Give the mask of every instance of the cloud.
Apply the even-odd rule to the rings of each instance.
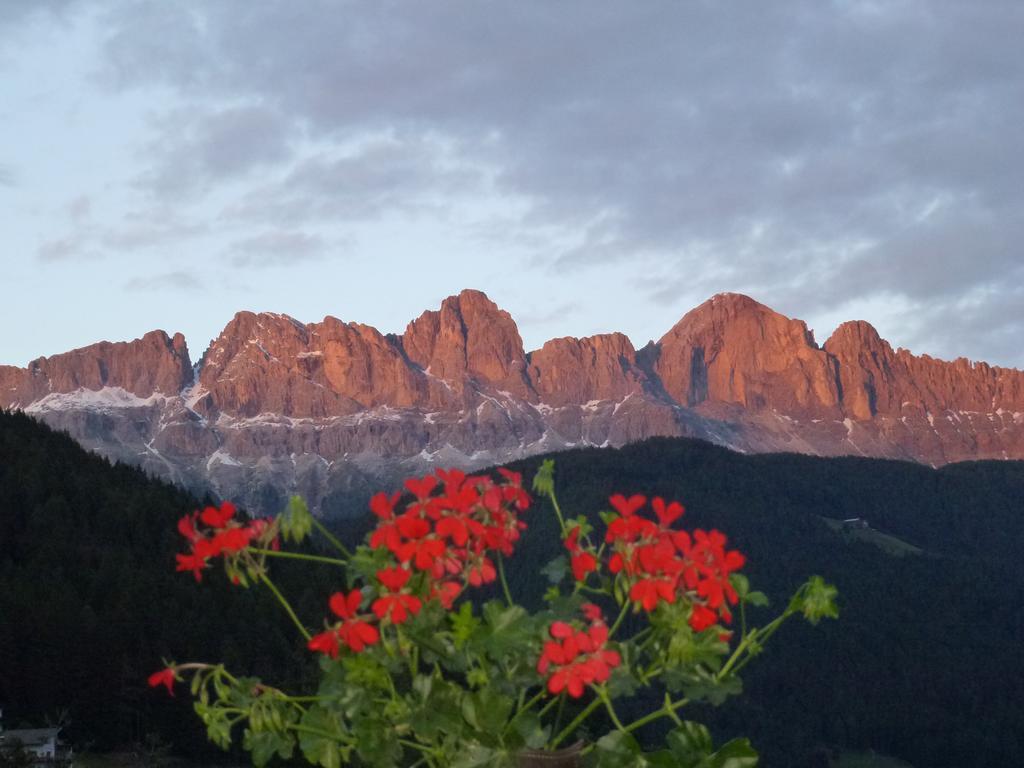
[[[354,145],[310,153],[289,167],[280,178],[255,187],[224,208],[222,215],[225,220],[247,223],[272,221],[285,225],[298,221],[350,221],[375,219],[385,213],[421,214],[426,212],[435,213],[452,205],[452,199],[471,194],[485,183],[479,171],[452,160],[444,146],[425,137],[399,138],[390,136],[365,137]]]
[[[70,218],[74,221],[81,221],[90,217],[92,207],[92,202],[89,196],[81,195],[70,201],[67,205],[67,211]]]
[[[535,305],[524,310],[520,310],[516,315],[516,321],[519,326],[548,325],[555,321],[561,321],[578,313],[580,306],[578,302],[565,302],[552,306]]]
[[[260,183],[223,207],[226,220],[292,226],[298,221],[371,218],[390,212],[448,211],[478,197],[517,211],[506,237],[550,243],[554,273],[565,278],[609,265],[631,265],[636,288],[665,304],[691,305],[718,289],[741,290],[804,315],[891,294],[906,304],[910,338],[949,354],[971,341],[913,331],[910,317],[937,318],[958,310],[971,330],[992,326],[994,306],[1007,314],[986,344],[994,356],[1024,362],[1016,339],[1024,333],[1024,315],[1014,307],[1024,221],[1024,58],[1019,54],[1024,5],[1015,2],[967,3],[937,0],[758,3],[729,11],[717,4],[544,2],[468,5],[461,2],[341,4],[313,0],[299,5],[281,2],[115,7],[108,16],[106,79],[119,88],[170,88],[184,104],[179,117],[168,116],[147,182],[153,192],[170,196],[212,189],[259,168]]]
[[[321,257],[326,247],[324,240],[318,236],[296,231],[273,230],[234,242],[229,248],[231,255],[231,262],[235,267],[252,268],[287,266]]]
[[[77,254],[79,250],[80,244],[69,238],[59,238],[61,239],[48,240],[41,244],[37,250],[37,257],[40,261],[49,262],[60,261],[65,260]]]
[[[194,291],[201,290],[203,286],[202,282],[193,274],[181,271],[174,271],[151,276],[141,276],[133,278],[122,284],[125,291],[163,291],[167,290],[184,291]]]
[[[184,198],[204,190],[213,184],[240,177],[253,170],[283,161],[289,157],[287,120],[275,111],[259,105],[247,105],[212,109],[195,114],[194,110],[178,109],[162,114],[156,122],[156,136],[145,149],[143,160],[150,166],[136,181],[137,185],[160,198]]]
[[[93,220],[91,199],[86,196],[78,196],[62,206],[70,220],[71,230],[69,234],[44,241],[37,249],[36,256],[39,261],[48,262],[101,259],[112,253],[132,253],[174,245],[209,234],[211,226],[208,222],[180,213],[177,209],[161,205],[145,207],[128,211],[112,224]]]

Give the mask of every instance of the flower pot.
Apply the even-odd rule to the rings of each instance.
[[[581,752],[584,745],[582,740],[566,748],[551,751],[532,749],[521,750],[517,755],[517,763],[520,768],[580,768],[582,764]]]

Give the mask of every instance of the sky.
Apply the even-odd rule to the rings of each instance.
[[[701,2],[565,0],[375,2],[7,0],[0,9],[0,364],[16,365],[101,340],[129,340],[156,328],[184,332],[195,359],[238,310],[285,312],[308,323],[330,315],[392,332],[462,288],[480,288],[515,318],[528,351],[552,337],[623,331],[638,347],[664,334],[687,311],[717,292],[739,291],[810,325],[821,344],[842,320],[867,319],[894,345],[948,359],[961,356],[1024,369],[1024,3],[1014,0]]]

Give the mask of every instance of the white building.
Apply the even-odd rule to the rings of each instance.
[[[70,748],[62,744],[59,739],[60,727],[21,729],[4,729],[2,719],[2,710],[0,710],[0,755],[13,752],[20,748],[32,759],[31,765],[35,768],[46,768],[58,766],[72,768],[72,752]]]

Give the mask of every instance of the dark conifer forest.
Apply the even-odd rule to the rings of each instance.
[[[743,456],[693,439],[656,439],[624,448],[579,450],[555,455],[557,490],[566,512],[596,517],[614,491],[678,499],[686,505],[685,527],[718,527],[747,555],[751,583],[773,599],[764,621],[809,574],[820,574],[839,587],[841,618],[813,627],[796,621],[786,627],[746,672],[744,695],[686,715],[709,723],[718,740],[748,734],[769,767],[817,766],[831,750],[875,749],[923,768],[1015,765],[1024,747],[1024,649],[1024,569],[1018,555],[1024,536],[1024,462],[954,464],[937,470],[910,463],[854,458],[825,459],[789,454]],[[316,677],[316,664],[267,593],[230,587],[215,568],[197,585],[190,574],[174,573],[174,554],[182,546],[174,523],[202,501],[127,466],[112,465],[24,415],[0,412],[0,701],[8,727],[23,721],[40,724],[65,712],[75,746],[101,750],[124,748],[156,734],[180,753],[207,761],[219,754],[209,746],[184,689],[174,699],[146,687],[146,677],[167,660],[224,660],[229,667],[287,688],[309,688]],[[532,604],[548,585],[538,566],[562,553],[551,511],[539,503],[527,514],[529,525],[509,573],[514,595]],[[315,568],[289,569],[275,565],[278,580],[309,627],[319,626],[328,594],[339,586],[339,573]],[[358,519],[333,521],[343,537],[354,540],[369,522]],[[529,478],[541,458],[518,463]],[[868,528],[839,523],[860,517]]]

